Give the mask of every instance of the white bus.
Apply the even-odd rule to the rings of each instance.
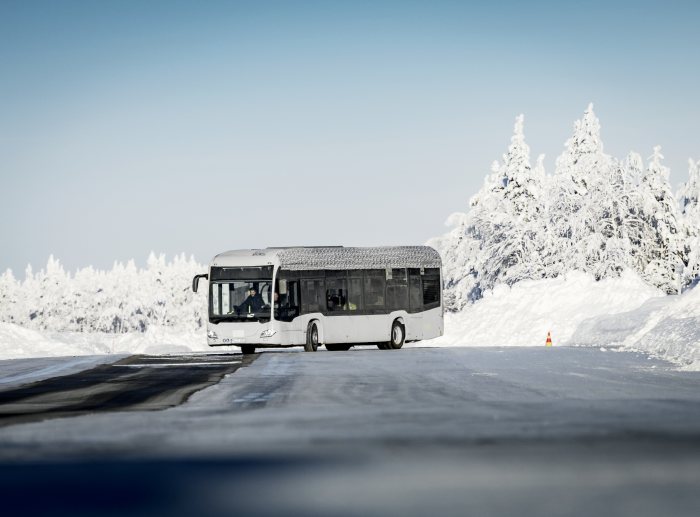
[[[207,274],[194,276],[192,288],[196,293],[200,277],[209,280],[209,310],[207,337],[209,346],[239,346],[244,354],[254,353],[256,348],[302,346],[310,352],[323,345],[330,351],[347,350],[355,344],[371,344],[383,349],[400,349],[403,343],[442,336],[443,330],[441,259],[435,250],[427,246],[361,247],[294,247],[228,251],[213,258]]]

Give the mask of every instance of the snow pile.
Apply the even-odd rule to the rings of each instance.
[[[597,345],[601,344],[620,345],[627,349],[642,351],[676,363],[689,370],[700,370],[700,289],[696,287],[679,296],[670,296],[651,299],[635,310],[613,315],[603,315],[583,321],[569,343],[577,345]]]
[[[580,272],[571,272],[558,278],[533,281],[522,281],[512,286],[502,284],[485,293],[482,299],[466,306],[460,313],[446,313],[445,318],[445,336],[423,343],[433,346],[544,346],[547,332],[551,331],[555,346],[567,344],[581,322],[592,317],[631,311],[647,301],[664,297],[662,292],[644,282],[635,272],[625,271],[618,277],[597,281],[590,275]],[[591,344],[604,345],[606,341]]]
[[[147,331],[116,334],[112,333],[62,332],[42,333],[7,323],[0,323],[0,359],[39,357],[80,356],[99,354],[139,354],[162,355],[211,351],[206,342],[205,331],[185,331],[164,327],[150,327]],[[221,347],[221,352],[232,350],[234,348]]]
[[[39,332],[8,323],[0,323],[0,359],[4,359],[30,357],[45,357],[75,355],[86,355],[91,352],[82,349],[78,346],[68,343],[60,342],[52,339]]]

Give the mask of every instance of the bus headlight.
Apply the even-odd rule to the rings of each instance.
[[[268,338],[273,336],[276,332],[274,329],[269,329],[262,331],[260,335],[261,338]]]
[[[207,337],[210,339],[218,339],[218,336],[215,331],[211,330],[210,329],[207,333]]]

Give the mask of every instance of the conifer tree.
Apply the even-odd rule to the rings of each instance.
[[[683,277],[683,285],[687,286],[696,283],[700,277],[700,161],[689,160],[689,180],[681,186],[678,196],[681,226],[682,226],[681,235],[684,243],[683,250],[687,261]]]
[[[642,243],[646,264],[642,272],[643,276],[653,285],[657,286],[669,293],[678,292],[680,280],[677,276],[680,272],[684,262],[684,255],[681,243],[680,226],[677,219],[678,209],[668,181],[670,171],[662,163],[663,157],[660,146],[655,146],[641,181],[642,204],[641,213],[648,231]]]

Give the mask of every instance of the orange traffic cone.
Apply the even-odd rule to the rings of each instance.
[[[551,333],[549,330],[548,332],[545,345],[547,347],[551,347],[552,345]]]

